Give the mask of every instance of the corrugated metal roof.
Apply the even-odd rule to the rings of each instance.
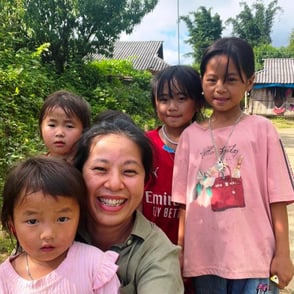
[[[264,69],[260,71],[256,72],[255,80],[255,84],[293,84],[294,82],[294,58],[269,58],[264,60]]]
[[[118,41],[114,43],[113,59],[124,59],[132,61],[134,68],[139,70],[143,70],[158,71],[165,68],[169,66],[163,59],[163,41]],[[97,60],[108,59],[108,58],[100,54],[93,54],[92,58]]]

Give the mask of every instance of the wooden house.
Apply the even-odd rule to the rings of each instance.
[[[254,85],[249,97],[246,112],[253,114],[258,114],[268,116],[274,116],[278,115],[289,116],[294,116],[294,58],[268,58],[264,60],[264,68],[260,71],[256,72]]]

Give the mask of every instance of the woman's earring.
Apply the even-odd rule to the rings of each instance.
[[[202,90],[201,94],[204,95],[204,92]]]

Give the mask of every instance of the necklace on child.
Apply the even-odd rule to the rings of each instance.
[[[34,280],[31,274],[29,266],[28,257],[28,255],[29,254],[25,253],[26,265],[26,270],[27,274],[31,280]]]
[[[217,159],[217,161],[215,165],[216,170],[223,176],[226,168],[224,161],[225,150],[227,146],[233,132],[236,126],[241,119],[243,115],[243,114],[242,110],[240,114],[237,118],[234,123],[228,136],[225,144],[223,150],[222,154],[220,156],[219,150],[216,144],[211,125],[211,116],[209,119],[209,126],[211,138],[215,152]]]
[[[166,132],[166,128],[164,124],[161,129],[162,131],[162,133],[167,142],[169,142],[169,143],[174,145],[178,145],[178,142],[174,141],[168,137],[167,133]]]

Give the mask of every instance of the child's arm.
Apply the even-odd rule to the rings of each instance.
[[[184,242],[185,224],[185,214],[186,210],[184,205],[180,205],[179,212],[179,220],[178,237],[178,245],[181,246],[180,259],[181,270],[182,270],[183,264],[183,260]]]
[[[184,245],[184,241],[185,225],[185,215],[186,209],[184,205],[180,205],[179,212],[179,220],[178,237],[178,245],[182,247],[182,249]]]
[[[270,275],[277,275],[279,279],[279,287],[282,288],[286,287],[291,280],[294,274],[294,268],[291,260],[290,253],[289,239],[288,226],[288,219],[287,208],[286,203],[282,202],[272,203],[270,207],[272,216],[273,228],[275,236],[275,252],[272,261],[270,271]]]

